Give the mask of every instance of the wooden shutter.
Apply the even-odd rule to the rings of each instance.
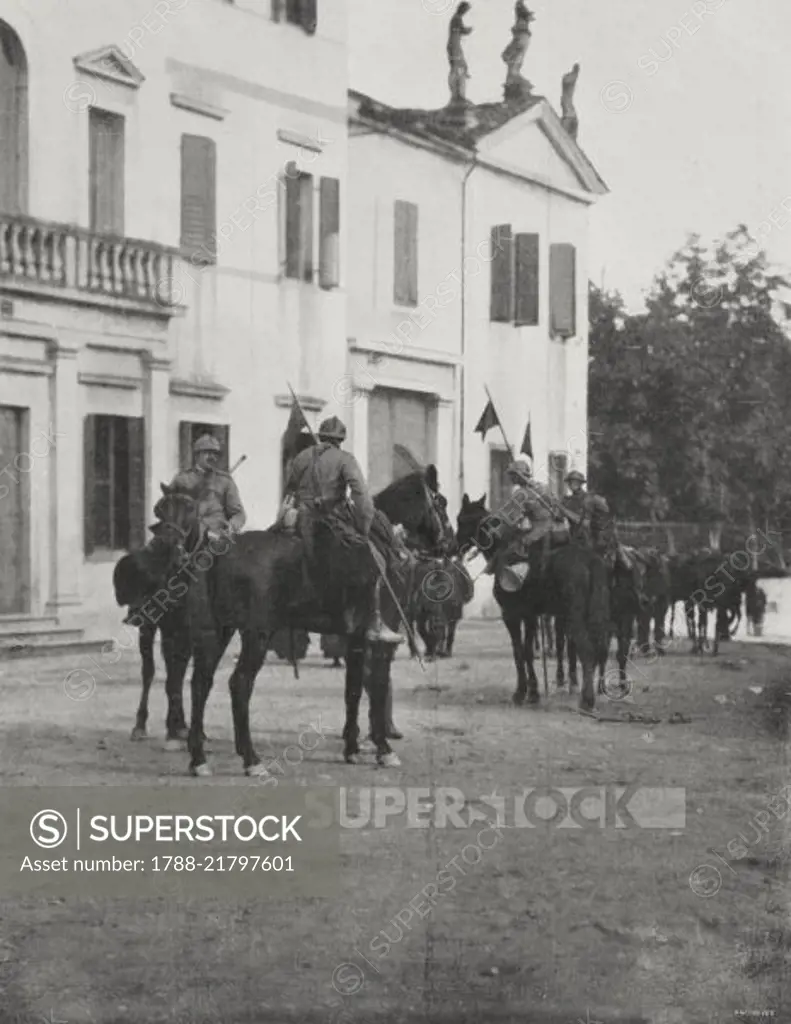
[[[193,424],[188,421],[180,421],[178,431],[179,470],[184,470],[190,468],[192,464]]]
[[[128,549],[133,550],[145,547],[147,518],[146,499],[145,438],[145,422],[143,418],[128,418],[126,422],[127,426],[127,441],[129,481],[128,488],[129,526]]]
[[[181,138],[181,246],[184,254],[195,262],[216,263],[216,145],[212,139],[184,134]]]
[[[416,306],[418,301],[418,206],[412,203],[398,200],[395,202],[394,247],[394,298],[397,305]]]
[[[562,499],[565,491],[565,477],[567,472],[568,460],[567,453],[561,452],[554,452],[550,454],[550,478],[549,480],[551,492],[556,498]]]
[[[220,442],[222,446],[222,451],[218,460],[218,467],[224,471],[228,472],[230,468],[230,427],[226,425],[212,427],[213,432]]]
[[[299,183],[300,249],[300,255],[302,271],[301,278],[308,282],[313,282],[313,268],[314,264],[313,255],[313,198],[314,194],[313,177],[309,174],[300,174]]]
[[[286,173],[285,180],[285,202],[286,206],[285,227],[285,238],[286,258],[285,275],[290,278],[301,278],[300,255],[300,185],[299,176],[293,173]]]
[[[490,507],[492,511],[497,511],[503,508],[510,497],[510,491],[509,482],[505,472],[511,460],[510,453],[497,449],[490,449]]]
[[[520,326],[537,326],[539,322],[539,236],[535,234],[517,234],[515,241],[515,325]]]
[[[494,322],[511,323],[514,319],[514,246],[511,225],[498,225],[491,229],[491,286],[490,319]]]
[[[311,35],[315,33],[317,26],[317,0],[300,0],[300,24],[307,34]]]
[[[122,116],[91,108],[89,118],[90,230],[101,234],[124,235],[124,120]]]
[[[339,263],[340,215],[340,181],[335,178],[321,177],[320,182],[320,262],[319,283],[321,287],[327,289],[336,287],[340,284]]]
[[[89,555],[95,550],[95,516],[94,503],[95,481],[95,454],[96,418],[93,414],[84,418],[83,477],[84,484],[83,493],[84,549],[85,555]]]
[[[550,292],[551,332],[553,336],[570,337],[576,333],[576,251],[573,245],[562,243],[550,245]]]

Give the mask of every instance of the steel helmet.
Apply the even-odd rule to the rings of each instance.
[[[532,476],[532,471],[528,462],[523,459],[519,459],[510,464],[506,470],[507,476],[526,477],[528,478]]]
[[[342,441],[345,440],[347,432],[344,424],[336,415],[322,421],[318,433],[319,438]]]
[[[219,453],[223,450],[220,443],[213,435],[207,433],[202,435],[194,442],[193,451],[196,454],[203,451],[209,451]]]
[[[577,480],[583,483],[587,482],[585,476],[578,470],[574,470],[569,472],[565,478],[565,482],[568,483],[572,482],[573,480]]]

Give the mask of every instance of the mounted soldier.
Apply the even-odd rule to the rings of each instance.
[[[605,498],[585,490],[586,478],[579,470],[572,470],[564,479],[571,493],[563,499],[563,506],[570,514],[569,518],[572,522],[572,538],[581,540],[603,556],[610,567],[614,564],[616,557],[620,557],[626,568],[632,569],[632,560],[618,540],[613,517]]]
[[[304,544],[304,582],[321,595],[324,591],[324,582],[321,576],[321,560],[317,546],[317,534],[322,524],[336,533],[350,530],[368,541],[375,513],[375,508],[358,462],[351,453],[340,450],[346,436],[346,426],[334,415],[321,423],[318,433],[318,443],[299,453],[294,459],[286,488],[286,499],[293,498],[298,514],[298,528]],[[367,633],[368,641],[400,644],[404,638],[384,625],[381,614],[381,596],[382,578],[380,569],[373,595],[373,607]]]
[[[241,532],[246,524],[246,515],[237,486],[230,473],[217,468],[217,462],[222,450],[220,442],[213,436],[207,433],[198,437],[193,446],[194,464],[192,468],[178,473],[171,482],[170,489],[195,493],[198,501],[199,517],[207,536],[211,540]]]

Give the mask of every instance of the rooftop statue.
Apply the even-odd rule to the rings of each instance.
[[[563,127],[572,138],[576,140],[578,132],[578,117],[573,102],[574,93],[580,71],[580,63],[575,63],[572,69],[563,76],[561,102]]]
[[[451,105],[466,105],[466,83],[470,76],[468,65],[463,50],[462,43],[463,37],[468,35],[474,30],[464,25],[463,19],[472,7],[469,2],[462,2],[458,6],[450,21],[447,50],[450,67],[448,82],[451,95]]]
[[[515,22],[512,28],[512,40],[505,49],[501,56],[508,69],[505,83],[505,99],[519,98],[529,95],[532,91],[532,84],[522,76],[521,71],[531,39],[531,23],[536,17],[527,7],[523,0],[517,0],[515,7]]]

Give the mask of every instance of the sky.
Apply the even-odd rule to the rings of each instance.
[[[693,231],[709,242],[744,222],[762,242],[772,263],[791,272],[791,89],[789,85],[789,46],[791,42],[791,0],[527,0],[536,17],[523,73],[560,113],[560,78],[577,60],[582,66],[574,102],[581,122],[578,141],[611,189],[592,211],[590,277],[598,284],[620,292],[635,311],[656,274]],[[445,43],[455,0],[349,0],[350,86],[394,106],[441,107],[448,101]],[[501,99],[505,68],[499,56],[511,37],[512,0],[474,0],[465,22],[474,29],[464,46],[471,74],[467,95],[474,103]]]

